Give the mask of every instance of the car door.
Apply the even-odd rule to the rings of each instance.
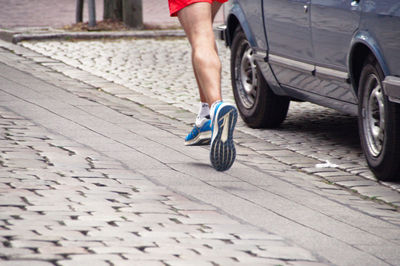
[[[268,60],[280,84],[285,87],[299,88],[303,88],[310,85],[312,74],[314,70],[313,57],[313,53],[311,37],[309,8],[310,0],[263,0],[264,21],[266,30],[269,51],[268,56]]]
[[[348,102],[357,103],[357,98],[348,82],[348,67],[347,58],[352,38],[355,32],[359,26],[361,10],[360,5],[361,0],[311,0],[311,22],[312,36],[314,51],[314,59],[316,66],[315,74],[318,82],[315,88],[315,93]]]

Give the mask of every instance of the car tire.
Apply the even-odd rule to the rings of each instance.
[[[240,27],[236,29],[233,39],[231,49],[231,77],[234,97],[241,117],[247,125],[253,128],[274,128],[279,126],[286,118],[290,101],[288,97],[278,96],[271,90],[255,62],[253,56],[253,51],[242,29]]]
[[[383,85],[384,75],[382,70],[375,58],[369,57],[364,64],[360,77],[359,90],[359,115],[358,117],[359,133],[361,141],[361,145],[369,167],[378,179],[384,181],[393,181],[400,180],[400,137],[400,105],[389,101],[388,97],[384,93]]]

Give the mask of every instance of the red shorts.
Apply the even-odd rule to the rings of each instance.
[[[177,16],[177,12],[183,8],[191,4],[198,2],[207,2],[211,4],[212,2],[216,1],[222,3],[224,3],[228,1],[229,0],[168,0],[169,4],[170,15],[173,16]]]

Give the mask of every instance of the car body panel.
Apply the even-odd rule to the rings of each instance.
[[[308,4],[309,0],[263,0],[263,8],[265,20],[265,27],[268,37],[269,52],[278,56],[284,56],[297,61],[312,62],[313,55],[311,41],[311,37],[309,13],[304,11],[306,5],[308,9]]]
[[[374,40],[369,43],[374,43],[376,47],[380,48],[375,50],[375,55],[380,58],[380,63],[384,62],[385,66],[381,66],[386,76],[387,75],[400,76],[400,1],[396,0],[365,0],[362,5],[363,9],[363,14],[360,27],[363,32],[368,38],[368,40]],[[365,34],[368,31],[368,35]]]
[[[348,76],[348,48],[354,34],[358,29],[361,16],[361,7],[359,3],[355,1],[343,0],[328,1],[324,0],[311,0],[311,23],[314,54],[313,60],[316,66],[315,75],[318,83],[313,89],[318,94],[351,103],[358,103],[357,96],[350,83],[347,82]]]
[[[311,41],[310,18],[308,10],[309,0],[263,0],[264,24],[268,39],[269,55],[275,56],[275,58],[269,56],[269,62],[280,84],[287,86],[301,88],[309,84],[308,80],[313,70],[313,66],[304,67],[307,63],[312,62],[313,55]],[[302,62],[302,66],[297,66],[296,62]]]
[[[261,8],[262,4],[262,0],[255,0],[253,1],[243,1],[239,2],[237,1],[233,2],[228,19],[228,24],[233,23],[232,20],[237,20],[244,32],[249,42],[253,49],[267,51],[267,43],[265,34],[263,26],[263,17]],[[232,41],[232,34],[229,34],[229,38],[228,42],[231,43]]]
[[[256,61],[268,83],[275,93],[309,101],[345,112],[357,115],[356,107],[358,103],[356,75],[352,74],[353,69],[362,67],[362,61],[355,61],[354,56],[361,43],[365,47],[375,56],[388,80],[387,90],[392,101],[400,102],[396,79],[400,78],[400,1],[390,0],[361,0],[357,1],[345,0],[233,0],[231,10],[228,16],[228,33],[233,31],[229,28],[237,25],[229,25],[229,20],[236,20],[245,33],[250,44],[255,50]]]
[[[339,71],[346,72],[347,70],[347,58],[348,48],[355,33],[359,26],[361,15],[361,9],[360,5],[355,5],[353,6],[349,0],[337,0],[333,1],[321,0],[311,0],[311,22],[313,43],[314,55],[314,59],[313,59],[317,66],[334,69]]]
[[[362,44],[365,45],[377,60],[379,63],[385,75],[389,75],[390,73],[389,69],[383,56],[382,48],[380,46],[375,37],[373,37],[369,31],[365,30],[359,30],[354,36],[352,40],[350,45],[351,49],[349,52],[348,59],[349,68],[351,69],[353,59],[352,57],[358,44]]]

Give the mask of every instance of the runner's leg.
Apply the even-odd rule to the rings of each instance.
[[[221,100],[221,90],[220,86],[221,78],[221,63],[216,48],[215,39],[212,26],[213,15],[213,5],[207,2],[199,2],[190,5],[182,9],[178,13],[178,17],[184,29],[192,48],[192,63],[199,86],[201,100],[205,100],[210,106],[215,102]],[[216,13],[218,4],[214,8]]]
[[[215,1],[212,4],[212,24],[213,24],[215,17],[219,10],[222,5],[222,3]],[[207,100],[203,93],[203,90],[201,89],[201,85],[200,85],[198,76],[196,71],[194,70],[195,77],[197,82],[198,88],[199,89],[200,101],[204,103],[208,101]],[[218,55],[218,53],[217,46],[215,43],[214,48]],[[212,106],[210,105],[209,105],[210,107]]]

